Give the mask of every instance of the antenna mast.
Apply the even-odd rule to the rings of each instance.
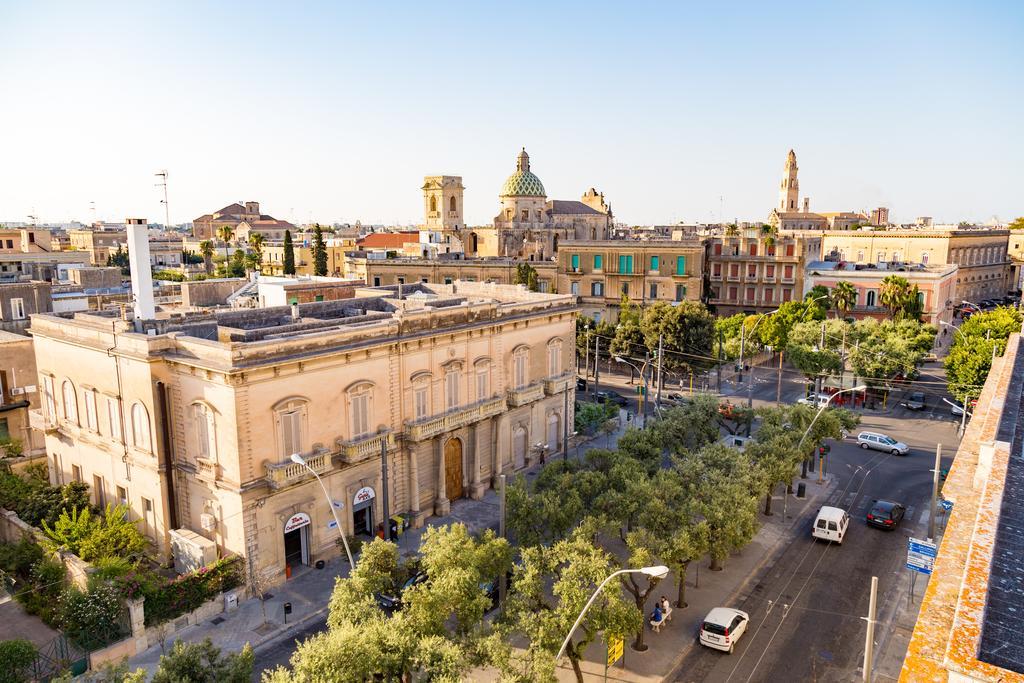
[[[169,209],[167,184],[168,176],[168,171],[165,169],[155,174],[161,180],[154,186],[163,188],[164,199],[160,202],[164,205],[165,211],[165,230],[170,230]]]

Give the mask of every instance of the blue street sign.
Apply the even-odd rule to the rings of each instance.
[[[948,512],[952,510],[954,505],[952,501],[944,499],[940,501],[940,505],[942,509]]]
[[[913,538],[908,539],[908,550],[906,563],[906,567],[914,571],[924,574],[931,574],[937,552],[937,546],[934,542]]]
[[[330,529],[334,529],[338,526],[336,521],[332,520],[326,526]]]

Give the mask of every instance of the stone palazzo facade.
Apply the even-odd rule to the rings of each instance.
[[[57,484],[77,479],[93,486],[94,503],[125,502],[160,555],[170,555],[171,530],[186,529],[214,542],[219,554],[244,554],[269,581],[283,580],[286,566],[295,569],[339,552],[332,506],[346,535],[371,537],[385,520],[383,459],[387,460],[388,515],[403,514],[418,526],[431,514],[446,514],[455,499],[479,496],[504,473],[511,473],[562,448],[574,405],[573,359],[576,306],[572,296],[532,293],[519,286],[459,282],[405,286],[400,300],[394,288],[364,288],[352,299],[267,308],[176,315],[138,325],[108,313],[32,316],[42,406],[31,418],[44,433],[52,480]],[[289,459],[300,453],[308,468]],[[327,497],[309,468],[321,476]]]

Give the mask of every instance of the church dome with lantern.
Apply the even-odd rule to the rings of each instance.
[[[501,189],[500,197],[546,197],[546,191],[540,179],[530,171],[529,157],[524,148],[517,157],[517,170],[507,178]]]

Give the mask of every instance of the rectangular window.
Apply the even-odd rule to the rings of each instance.
[[[570,282],[570,290],[572,295],[579,295],[579,282]]]
[[[152,500],[147,498],[142,498],[143,526],[143,534],[151,538],[152,538],[155,531],[154,509]]]
[[[557,344],[552,344],[548,349],[548,372],[550,377],[558,376],[561,372],[561,347]]]
[[[788,256],[793,256],[795,253],[795,245],[791,244],[787,244],[786,247],[785,255]]]
[[[426,418],[428,414],[428,395],[429,387],[425,385],[416,387],[413,394],[414,400],[414,409],[415,419],[418,420]]]
[[[12,319],[17,320],[25,319],[25,310],[22,298],[11,298],[11,305]]]
[[[721,255],[722,253],[722,244],[718,243],[720,244],[715,244],[713,248],[713,253],[716,255]]]
[[[633,255],[621,254],[619,256],[619,272],[623,274],[632,274],[633,270]]]
[[[685,255],[679,255],[676,259],[676,275],[686,275],[686,259]]]
[[[773,295],[774,293],[772,289],[766,289],[764,292],[764,303],[773,303]]]
[[[544,280],[540,280],[538,283],[538,291],[541,293],[546,293],[549,289],[549,285],[548,281]]]
[[[579,254],[572,254],[570,258],[571,262],[571,268],[576,272],[579,268]]]
[[[719,263],[715,263],[712,267],[712,275],[719,277],[721,276],[721,264]]]
[[[686,296],[686,285],[676,285],[676,289],[675,298],[676,301],[680,301],[685,300]]]
[[[730,277],[739,277],[739,268],[738,264],[731,264],[730,267],[730,274],[729,272]]]
[[[750,243],[748,247],[750,256],[757,256],[757,244],[755,243]]]
[[[89,430],[94,431],[98,431],[97,410],[95,396],[95,392],[91,390],[86,390],[84,397],[86,420],[86,425]]]
[[[81,467],[78,465],[72,465],[72,479],[76,482],[80,483],[83,481]]]
[[[527,382],[527,358],[526,354],[522,353],[515,356],[514,361],[514,382],[517,389],[525,387]]]
[[[791,301],[792,297],[792,289],[787,288],[782,291],[783,297],[782,296],[783,302],[787,302]]]
[[[319,302],[323,302],[324,300],[324,295],[320,294],[321,295],[315,295],[314,300],[314,301]]]
[[[650,271],[659,271],[659,260],[660,260],[658,256],[652,256],[651,259]]]
[[[103,477],[98,475],[93,475],[93,497],[94,503],[98,508],[102,509],[106,507],[105,486],[105,482]]]
[[[757,271],[757,266],[753,264],[749,264],[751,265],[748,265],[748,276],[751,277],[756,277]]]
[[[737,300],[738,296],[738,287],[729,287],[729,300],[733,300],[733,301]]]
[[[298,408],[293,410],[285,411],[280,414],[281,437],[282,455],[286,458],[292,454],[301,452],[301,412]]]
[[[107,397],[106,401],[107,403],[108,420],[109,434],[114,441],[122,441],[120,407],[118,400],[112,397]]]
[[[116,487],[117,500],[117,504],[127,506],[128,504],[128,494],[126,488],[121,486]]]
[[[374,276],[373,279],[373,286],[378,288],[381,284],[381,280],[380,276]]]
[[[603,281],[597,281],[591,283],[591,296],[604,296],[604,285]]]
[[[656,299],[658,294],[658,289],[656,283],[652,283],[649,287],[649,299]]]
[[[450,410],[459,406],[460,404],[459,392],[460,372],[454,369],[445,374],[446,409]]]
[[[624,281],[621,285],[621,294],[628,297],[629,295],[629,283]]]
[[[755,298],[755,289],[752,287],[748,287],[746,291],[746,301],[753,301]]]
[[[352,396],[351,400],[352,404],[352,433],[353,438],[357,438],[369,433],[369,411],[370,395],[367,393],[360,393]]]
[[[593,258],[593,269],[599,271],[603,269],[603,255],[595,254]]]
[[[770,264],[766,266],[765,277],[775,277],[775,265]]]
[[[786,265],[784,268],[784,275],[782,275],[786,278],[792,278],[793,276],[793,266],[791,265]]]
[[[480,401],[485,400],[489,395],[488,368],[481,368],[477,370],[476,381],[477,400]]]

